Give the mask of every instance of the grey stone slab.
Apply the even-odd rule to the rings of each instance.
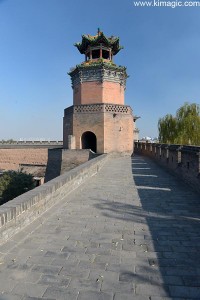
[[[102,255],[109,256],[111,252],[111,250],[99,248],[91,248],[93,249],[89,248],[86,248],[86,252],[84,253],[89,254]]]
[[[156,267],[151,267],[147,265],[145,266],[136,266],[135,269],[135,273],[139,276],[157,276],[162,277],[162,274],[165,274],[166,276],[166,273],[163,273],[161,269],[162,268]],[[175,274],[170,274],[173,275]]]
[[[65,253],[64,251],[64,253],[59,251],[55,252],[57,251],[46,251],[46,254],[45,252],[44,257],[50,257],[54,259],[57,258],[63,258],[67,259],[68,258],[70,254],[69,253]]]
[[[120,262],[120,258],[115,256],[103,255],[97,255],[95,258],[95,262],[98,263],[108,263],[106,264],[111,263],[116,264]]]
[[[0,282],[4,283],[4,280],[9,280],[17,282],[21,281],[24,282],[30,282],[34,283],[38,281],[41,275],[41,273],[37,272],[32,272],[31,270],[27,270],[11,269],[13,270],[8,269],[4,269],[1,273],[0,271]]]
[[[52,260],[51,261],[50,265],[54,266],[58,266],[63,267],[67,265],[68,265],[69,261],[65,258],[59,257],[58,255],[58,257]]]
[[[160,285],[158,284],[165,285],[163,284],[170,285],[180,285],[180,286],[184,285],[184,284],[183,280],[181,276],[169,276],[164,275],[160,276],[152,276],[148,277],[150,278],[151,285],[152,284]]]
[[[96,278],[91,279],[73,278],[72,279],[69,285],[69,289],[80,291],[82,291],[80,290],[100,291],[102,283],[102,282],[101,278],[94,279]]]
[[[47,265],[51,264],[52,260],[53,260],[52,257],[36,256],[32,256],[28,258],[27,261],[28,264],[41,264],[45,265],[43,264]]]
[[[200,299],[200,287],[195,287],[179,286],[169,286],[170,294],[173,297],[187,298],[196,299]]]
[[[147,296],[138,296],[134,294],[136,293],[130,293],[116,292],[114,296],[114,300],[149,300],[149,297]]]
[[[143,284],[139,284],[137,285],[136,286],[136,294],[138,295],[155,296],[167,296],[169,295],[169,291],[168,286],[162,285],[164,286],[159,285]]]
[[[24,300],[22,296],[10,294],[8,293],[1,293],[0,291],[0,299],[3,300]]]
[[[189,253],[181,252],[176,253],[178,252],[162,252],[163,259],[164,258],[168,258],[181,259],[179,258],[185,259],[189,258]]]
[[[1,260],[0,258],[1,263],[6,264],[10,264],[14,261],[17,264],[26,264],[28,259],[31,256],[24,256],[20,253],[21,254],[13,252],[15,253],[10,253],[4,256],[2,256]]]
[[[81,268],[75,267],[70,267],[66,266],[61,269],[60,274],[62,276],[72,277],[81,278],[88,278],[89,274],[90,274],[90,270],[85,269],[85,270]]]
[[[131,263],[127,264],[129,263],[122,263],[116,264],[108,263],[107,268],[106,266],[106,270],[120,273],[121,272],[134,272],[135,270],[135,265],[134,265],[132,260],[130,258],[129,262]]]
[[[48,287],[45,292],[42,298],[45,299],[53,299],[51,298],[58,300],[76,300],[78,297],[78,291],[70,291],[66,288],[54,287]]]
[[[0,274],[0,292],[3,293],[9,292],[13,290],[13,289],[16,285],[16,284],[15,280],[11,279],[7,279],[3,274]]]
[[[10,262],[6,265],[7,269],[12,270],[28,271],[32,269],[33,265],[31,264],[23,263],[25,264],[19,264],[15,261],[17,260],[14,260]]]
[[[182,276],[182,279],[185,285],[187,286],[196,287],[194,286],[199,287],[200,287],[200,276]]]
[[[134,293],[134,287],[132,283],[133,282],[113,282],[111,286],[111,282],[107,281],[104,281],[103,279],[101,290],[102,291],[106,292],[113,291],[113,293],[119,291],[117,292],[122,292],[127,293],[125,292]]]
[[[199,275],[199,271],[195,266],[191,267],[185,266],[186,267],[180,266],[176,266],[176,265],[172,267],[164,267],[163,270],[164,271],[166,275],[183,276],[190,276],[188,275],[192,276]]]
[[[80,292],[78,296],[78,300],[113,300],[113,293],[96,292],[94,291],[80,291]]]
[[[119,274],[116,272],[107,271],[97,270],[91,270],[90,274],[89,275],[89,279],[93,281],[97,281],[98,280],[102,282],[109,282],[111,284],[118,283],[119,281]]]
[[[102,270],[102,271],[106,269],[108,270],[107,266],[109,265],[106,263],[97,263],[94,261],[80,261],[79,265],[78,265],[81,269],[96,270]]]
[[[42,275],[39,281],[38,280],[38,284],[45,285],[56,286],[60,286],[67,287],[69,284],[71,279],[63,276],[49,275]]]
[[[43,300],[44,298],[43,298],[29,297],[25,297],[21,300]],[[46,300],[55,300],[57,299],[49,298],[45,298]]]
[[[60,266],[53,266],[47,265],[49,266],[43,265],[34,265],[32,269],[32,271],[41,272],[39,273],[48,274],[57,274],[61,271],[62,267]]]
[[[42,298],[42,297],[48,286],[49,285],[43,285],[28,283],[18,283],[12,291],[13,294],[25,296],[36,297]]]
[[[155,296],[151,296],[151,300],[183,300],[184,298],[170,297],[165,297]],[[193,300],[188,298],[187,298],[187,300]]]

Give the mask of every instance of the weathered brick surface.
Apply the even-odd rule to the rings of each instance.
[[[18,170],[23,168],[25,172],[29,172],[35,176],[45,177],[45,182],[46,182],[80,165],[95,157],[89,150],[76,150],[50,149],[34,149],[30,148],[22,149],[16,149],[0,149],[0,169],[5,170]],[[43,165],[40,167],[36,165],[38,165]],[[29,166],[24,166],[27,164]]]
[[[118,83],[106,81],[102,82],[97,82],[93,81],[95,82],[85,82],[81,84],[80,84],[74,88],[74,98],[73,103],[74,105],[85,104],[109,103],[124,105],[124,87]]]
[[[19,169],[19,165],[21,164],[42,165],[46,165],[47,163],[48,153],[48,149],[38,148],[40,149],[34,149],[28,148],[30,149],[0,149],[0,169],[10,170],[11,169],[15,170]]]
[[[67,135],[74,135],[76,139],[76,149],[81,149],[82,147],[81,138],[84,132],[88,131],[92,131],[96,135],[97,141],[97,153],[103,153],[116,152],[127,153],[132,154],[133,150],[133,119],[132,112],[129,107],[129,111],[127,113],[121,112],[109,111],[97,112],[99,111],[87,112],[83,112],[75,113],[71,112],[64,117],[64,148],[68,148],[67,139]],[[69,122],[72,125],[68,126]]]
[[[116,113],[115,117],[112,113],[106,113],[104,116],[104,152],[107,153],[114,151],[112,152],[116,152],[127,153],[132,154],[133,150],[133,119],[131,114],[124,114]]]
[[[53,179],[78,166],[86,162],[95,157],[95,153],[94,155],[90,150],[78,150],[58,149],[49,149],[48,152],[48,159],[45,177],[45,182],[49,182],[48,181]]]

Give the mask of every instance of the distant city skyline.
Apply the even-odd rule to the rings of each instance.
[[[158,119],[169,113],[174,114],[178,108],[186,102],[200,103],[200,37],[199,33],[200,23],[200,7],[135,7],[132,1],[112,0],[108,1],[82,0],[45,0],[41,1],[31,0],[5,0],[0,2],[0,36],[1,40],[0,53],[0,139],[29,140],[36,137],[48,140],[62,140],[62,121],[65,108],[73,104],[72,91],[70,79],[67,74],[72,67],[84,61],[83,57],[72,44],[81,41],[81,34],[88,34],[95,35],[98,27],[107,35],[119,36],[121,45],[125,48],[113,59],[117,64],[126,66],[128,75],[125,104],[132,106],[134,115],[141,116],[136,123],[140,131],[140,138],[147,136],[153,138],[158,136],[157,125]]]

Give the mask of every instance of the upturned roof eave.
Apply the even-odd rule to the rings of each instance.
[[[88,46],[96,46],[101,44],[101,43],[110,48],[112,48],[113,53],[114,55],[118,53],[123,47],[119,45],[119,37],[117,37],[107,38],[101,31],[101,34],[96,36],[82,35],[82,42],[76,43],[73,45],[78,49],[81,54],[85,54],[88,48]]]

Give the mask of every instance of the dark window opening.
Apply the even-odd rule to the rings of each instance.
[[[96,135],[92,132],[88,131],[84,133],[83,134],[81,138],[82,145],[82,149],[90,149],[94,152],[98,151],[97,150],[97,140]]]
[[[107,59],[109,59],[109,51],[103,50],[102,53],[102,58]]]
[[[93,50],[92,53],[92,58],[95,59],[100,58],[100,50]]]

